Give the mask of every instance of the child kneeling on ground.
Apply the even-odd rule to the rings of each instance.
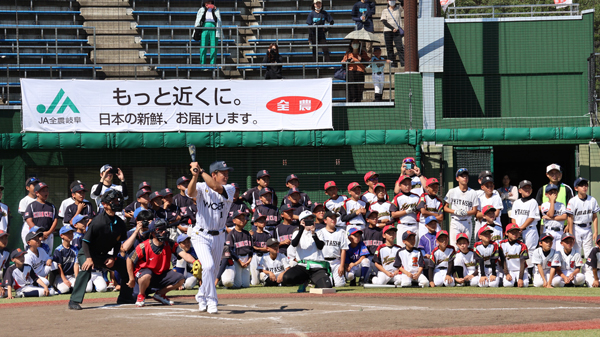
[[[455,287],[455,282],[451,275],[454,269],[455,250],[454,247],[448,245],[449,240],[447,231],[443,230],[436,233],[436,239],[438,246],[432,251],[430,260],[432,265],[429,269],[429,283],[430,287],[442,286],[443,285],[447,287]]]
[[[583,264],[580,251],[573,248],[575,244],[575,238],[573,234],[567,232],[562,235],[561,242],[562,247],[557,251],[561,256],[561,266],[558,273],[562,280],[557,286],[561,287],[566,286],[580,286],[584,284],[585,280],[585,276],[580,272]]]
[[[534,266],[534,270],[533,283],[534,287],[541,287],[548,288],[559,287],[562,279],[557,273],[557,269],[561,267],[561,254],[557,253],[553,248],[554,237],[549,233],[545,233],[540,240],[540,246],[533,253],[532,258],[532,262]]]
[[[30,265],[26,265],[24,256],[26,252],[19,248],[12,251],[9,258],[14,264],[6,270],[2,286],[6,287],[7,291],[7,299],[13,299],[12,290],[14,288],[16,292],[16,297],[41,297],[54,295],[54,290],[50,291],[48,287],[42,278],[38,277],[33,269]],[[37,286],[33,285],[37,282]]]
[[[394,262],[394,267],[398,268],[400,273],[400,285],[403,287],[411,286],[414,281],[421,287],[429,287],[429,282],[426,277],[422,274],[423,270],[424,261],[422,252],[419,249],[415,248],[416,234],[411,231],[407,231],[401,236],[405,247],[397,252],[395,261]]]
[[[257,267],[259,272],[259,276],[260,282],[264,284],[264,286],[281,286],[282,284],[283,276],[288,269],[290,269],[288,258],[279,252],[279,242],[273,238],[269,238],[266,242],[266,246],[268,253],[262,256],[258,261]]]

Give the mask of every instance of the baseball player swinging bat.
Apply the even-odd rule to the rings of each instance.
[[[189,151],[191,158],[192,162],[197,162],[196,159],[196,149],[195,145],[191,144],[190,146],[189,144]],[[193,168],[194,172],[197,173],[198,171],[198,169],[197,168]]]

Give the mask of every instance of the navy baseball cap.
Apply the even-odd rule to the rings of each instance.
[[[570,233],[566,232],[562,234],[561,238],[561,242],[569,238],[571,238],[575,239],[574,235]]]
[[[236,183],[231,183],[232,186],[237,190],[241,189],[240,188],[238,184]]]
[[[260,172],[259,170],[256,176],[257,179],[259,179],[265,176],[271,177],[270,176],[270,175],[267,170],[261,170]]]
[[[178,177],[176,184],[179,185],[184,184],[182,183],[188,182],[191,180],[184,176],[183,176],[179,178]]]
[[[576,179],[574,183],[574,187],[580,186],[579,185],[584,182],[587,183],[588,183],[588,180],[586,178],[580,177]]]
[[[236,218],[241,215],[245,215],[244,216],[246,219],[248,216],[248,212],[239,210],[235,210],[232,215],[232,219],[235,218]]]
[[[323,204],[321,203],[313,203],[311,206],[311,210],[314,214],[317,207],[322,207],[324,212],[325,210],[325,208]]]
[[[554,240],[554,238],[551,234],[547,233],[545,233],[540,239],[540,241],[544,241],[545,239],[550,238],[552,240]]]
[[[84,185],[85,187],[85,184],[79,180],[76,180],[74,181],[70,184],[69,189],[70,190],[77,185]]]
[[[492,176],[492,172],[488,170],[483,170],[485,171],[481,171],[478,177],[480,179],[484,178],[485,177],[490,177]]]
[[[10,257],[11,260],[25,254],[25,250],[24,252],[21,248],[17,248],[11,252]]]
[[[262,189],[261,189],[259,193],[259,197],[264,195],[270,193],[272,194],[273,190],[267,187]]]
[[[151,232],[160,227],[167,227],[167,222],[163,219],[157,219],[153,221],[152,221],[149,226],[147,230]]]
[[[166,188],[162,190],[161,190],[160,194],[162,197],[166,197],[168,195],[173,195],[173,191],[171,189],[167,188]]]
[[[43,189],[43,188],[47,188],[49,186],[43,182],[37,182],[39,183],[35,186],[34,191],[37,192]]]
[[[138,191],[137,191],[136,195],[136,199],[141,197],[141,196],[145,194],[149,194],[152,192],[148,189],[143,188]]]
[[[266,220],[267,215],[265,214],[260,213],[260,211],[256,210],[253,215],[252,222],[256,221],[261,218],[265,218]]]
[[[89,218],[88,217],[87,215],[83,215],[79,214],[74,217],[73,216],[72,223],[74,224],[78,223]]]
[[[138,186],[138,190],[140,190],[146,188],[151,189],[151,185],[146,181],[141,182]]]
[[[531,182],[527,180],[524,180],[519,183],[519,189],[520,189],[526,186],[532,186],[532,183]]]
[[[348,232],[348,236],[352,235],[358,232],[363,233],[363,231],[355,227],[353,228],[351,228]]]
[[[485,176],[481,178],[481,185],[483,185],[487,183],[487,182],[491,182],[494,183],[494,179],[490,176]]]
[[[113,167],[111,165],[107,164],[106,164],[102,166],[100,170],[100,173],[102,173],[108,170],[113,169]]]
[[[456,177],[457,177],[465,173],[467,174],[469,173],[468,169],[464,168],[461,168],[456,171]]]
[[[559,190],[559,187],[556,185],[552,184],[548,184],[545,189],[545,191],[546,193],[552,190]]]
[[[29,242],[31,240],[43,235],[40,231],[39,233],[33,232],[28,232],[26,236],[26,240],[24,241]]]
[[[290,181],[296,179],[294,180],[299,180],[297,176],[294,174],[290,174],[292,175],[288,175],[286,179],[286,184]]]
[[[409,231],[404,232],[402,235],[402,240],[406,240],[411,236],[415,236],[417,235],[413,232],[409,230]],[[436,235],[436,239],[437,237],[437,236],[440,234]]]
[[[64,226],[60,229],[59,234],[62,235],[68,232],[73,231],[74,231],[74,228],[70,225],[66,225],[68,226]]]
[[[74,193],[81,191],[87,191],[87,190],[83,184],[79,184],[77,185],[76,185],[71,188],[71,192]]]
[[[336,218],[340,216],[340,214],[335,212],[329,211],[329,210],[325,213],[324,218],[326,218],[331,217],[335,219]]]
[[[428,224],[433,221],[437,222],[437,220],[435,216],[430,216],[425,219],[425,223]]]
[[[369,218],[370,216],[370,215],[374,214],[378,215],[379,212],[376,210],[368,210],[365,215],[365,218]]]
[[[149,200],[151,201],[156,198],[162,197],[162,196],[159,191],[155,191],[150,194]]]
[[[300,194],[300,190],[299,189],[294,187],[295,188],[289,189],[287,196],[289,196],[294,193],[296,193]]]
[[[36,184],[40,181],[35,177],[31,177],[27,179],[26,182],[25,186],[27,187],[32,184]]]
[[[281,206],[279,210],[281,214],[283,212],[291,211],[295,210],[295,208],[288,204],[285,204]]]
[[[269,238],[266,242],[266,246],[269,247],[270,247],[276,244],[277,244],[278,246],[279,242],[277,239],[273,238]]]
[[[224,161],[216,161],[212,163],[211,163],[209,167],[209,170],[211,174],[216,171],[233,171],[235,170],[231,167],[227,166],[226,162]]]
[[[186,234],[181,234],[177,237],[176,242],[179,244],[189,238],[190,237]]]

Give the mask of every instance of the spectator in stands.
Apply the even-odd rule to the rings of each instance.
[[[263,59],[262,63],[274,63],[279,64],[283,63],[281,56],[278,50],[278,46],[276,43],[272,43],[269,47],[267,53]],[[278,66],[272,65],[274,66],[268,66],[265,74],[265,79],[269,80],[270,79],[282,79],[282,65],[276,65]]]
[[[510,185],[510,177],[507,175],[505,175],[502,180],[503,186],[498,189],[498,193],[499,193],[502,200],[503,208],[501,212],[501,222],[504,229],[509,222],[510,224],[510,217],[509,213],[512,209],[513,202],[518,199],[518,191],[516,186]]]
[[[322,0],[313,0],[313,4],[311,8],[311,12],[308,16],[306,21],[308,26],[317,25],[323,25],[327,22],[331,25],[335,24],[334,23],[333,19],[329,13],[322,9]],[[324,57],[325,62],[330,62],[330,55],[328,47],[324,46],[326,43],[326,39],[325,35],[326,29],[322,27],[316,28],[318,29],[309,28],[309,42],[312,44],[318,43],[323,51]],[[313,57],[314,61],[318,63],[318,51],[316,47],[312,48]],[[315,38],[318,37],[318,40]]]
[[[367,31],[373,33],[374,31],[374,26],[372,17],[376,11],[375,7],[375,3],[368,0],[361,0],[354,4],[352,11],[352,18],[355,22],[356,26],[356,30],[360,30],[364,28]],[[370,54],[371,52],[372,43],[367,41],[366,46],[367,53]]]
[[[205,64],[206,53],[210,46],[210,64],[216,64],[216,51],[217,39],[221,38],[220,28],[222,25],[220,13],[219,9],[215,5],[213,0],[205,0],[202,6],[198,11],[195,23],[195,27],[212,28],[217,28],[215,29],[207,29],[201,30],[200,59],[200,64]]]
[[[384,39],[387,51],[387,56],[392,62],[392,67],[397,67],[397,64],[394,52],[393,45],[395,44],[399,59],[400,65],[404,68],[404,49],[402,40],[404,35],[402,15],[402,10],[400,6],[396,6],[396,0],[389,0],[388,3],[389,7],[383,10],[381,14],[381,20],[384,26]]]
[[[359,82],[357,83],[348,84],[348,102],[361,102],[363,94],[364,88],[365,73],[366,65],[360,62],[368,62],[369,58],[366,52],[363,50],[361,41],[357,40],[352,40],[347,51],[343,57],[342,62],[348,62],[347,71],[347,82]]]

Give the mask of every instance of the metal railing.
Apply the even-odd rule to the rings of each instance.
[[[83,59],[84,64],[87,64],[88,56],[94,65],[96,61],[96,27],[92,27],[77,25],[10,25],[0,24],[0,29],[2,32],[2,39],[4,43],[0,52],[0,58],[16,57],[16,65],[22,65],[22,58],[40,58],[40,64],[44,64],[44,60],[54,59],[54,64],[60,65],[59,58],[68,57],[72,54]],[[75,37],[74,39],[59,37],[59,32],[68,31],[75,30],[74,34],[67,34]],[[79,53],[61,53],[62,50],[79,50]],[[35,38],[28,37],[22,38],[22,35],[35,35]],[[91,38],[92,45],[88,44],[89,38]],[[91,34],[87,33],[86,30],[92,30]]]
[[[554,16],[575,16],[581,14],[579,4],[542,4],[520,5],[508,5],[486,6],[469,6],[459,7],[454,5],[447,8],[447,18],[451,19],[468,18],[479,18],[484,17],[491,18],[514,17]]]

